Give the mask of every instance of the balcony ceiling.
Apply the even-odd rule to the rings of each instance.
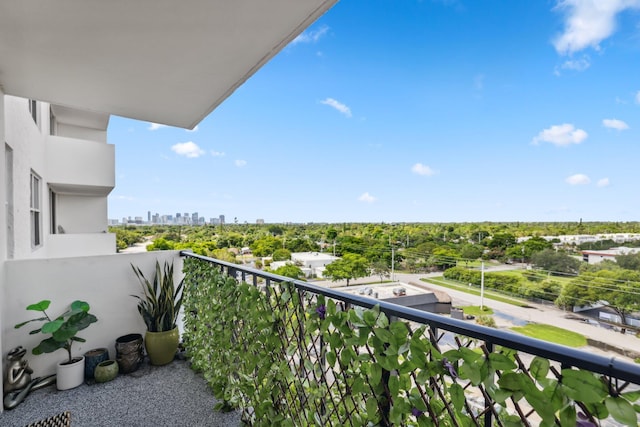
[[[333,5],[337,0],[124,0],[98,1],[75,0],[22,0],[0,2],[0,86],[6,94],[41,100],[62,106],[188,128],[195,126],[263,65]]]

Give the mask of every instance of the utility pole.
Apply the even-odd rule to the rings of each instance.
[[[481,284],[480,303],[480,309],[481,311],[485,309],[483,308],[484,288],[484,262],[482,262],[481,265]]]
[[[391,280],[394,281],[394,247],[392,246],[391,248],[392,252],[391,269]]]

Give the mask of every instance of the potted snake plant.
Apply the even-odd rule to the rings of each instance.
[[[89,313],[90,305],[86,302],[77,300],[71,303],[70,308],[57,317],[51,318],[46,310],[50,307],[51,300],[44,300],[35,304],[29,305],[26,310],[42,312],[42,316],[15,325],[16,329],[32,322],[44,322],[40,327],[30,331],[30,334],[42,333],[50,336],[44,339],[32,350],[32,354],[37,355],[53,352],[60,349],[66,350],[68,358],[58,363],[56,381],[58,390],[64,390],[73,388],[82,384],[84,380],[84,368],[85,360],[84,356],[72,357],[72,343],[86,341],[82,338],[75,335],[97,321],[96,317]]]
[[[174,359],[179,343],[179,333],[177,325],[177,320],[182,304],[182,298],[183,280],[176,285],[174,281],[173,264],[165,261],[163,268],[156,260],[154,276],[151,280],[147,279],[139,267],[131,265],[142,287],[143,295],[131,295],[138,299],[138,310],[147,328],[145,336],[145,347],[152,365],[164,365],[169,363]]]

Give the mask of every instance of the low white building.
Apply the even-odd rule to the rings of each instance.
[[[590,264],[597,264],[605,260],[616,261],[615,257],[622,255],[635,254],[640,252],[640,248],[617,247],[619,248],[613,248],[606,250],[591,250],[581,251],[584,261]]]
[[[291,260],[302,268],[306,268],[310,270],[310,275],[320,278],[324,277],[323,274],[325,267],[340,258],[330,254],[318,252],[300,252],[300,253],[291,253]]]
[[[293,264],[299,266],[305,275],[305,277],[311,277],[324,278],[323,274],[326,266],[340,258],[329,254],[318,252],[300,252],[291,254],[291,260],[283,261],[275,261],[270,264],[270,269],[273,270],[288,264]]]

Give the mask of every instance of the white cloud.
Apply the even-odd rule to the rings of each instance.
[[[640,0],[559,0],[557,8],[565,12],[564,31],[553,41],[556,51],[561,54],[571,54],[589,47],[600,50],[600,42],[612,35],[616,28],[616,15],[627,9],[640,8]]]
[[[437,172],[428,166],[420,163],[416,163],[416,164],[412,166],[411,171],[416,174],[426,176],[432,176],[436,174]]]
[[[560,68],[570,70],[579,71],[583,71],[589,68],[591,64],[589,57],[585,55],[580,59],[573,59],[565,61]]]
[[[603,119],[603,125],[606,127],[611,129],[615,129],[620,131],[629,129],[629,128],[628,124],[621,120],[615,119]]]
[[[225,154],[224,152],[214,151],[216,150],[211,150],[210,153],[212,156],[217,157],[221,157],[225,156]]]
[[[639,104],[640,104],[640,90],[636,93],[635,98],[635,102]]]
[[[579,144],[588,137],[588,133],[581,129],[575,129],[573,125],[564,123],[566,124],[556,125],[542,131],[532,140],[532,144],[536,145],[542,142],[548,142],[558,146],[564,146],[572,144]]]
[[[197,124],[193,129],[185,129],[186,132],[197,132],[199,127]]]
[[[171,149],[173,151],[177,154],[189,158],[196,158],[201,156],[206,153],[198,145],[191,141],[187,141],[189,142],[179,143],[172,146]]]
[[[373,196],[368,193],[368,192],[366,192],[364,193],[358,197],[358,200],[364,202],[368,203],[372,203],[376,201],[377,199]]]
[[[235,160],[235,162],[234,162],[237,167],[242,167],[246,166],[247,162],[244,160]]]
[[[606,187],[610,185],[610,181],[609,178],[603,178],[597,181],[597,187],[601,188]]]
[[[315,43],[319,41],[322,37],[328,33],[329,27],[323,24],[319,29],[315,30],[311,30],[305,31],[296,37],[291,43],[293,45],[300,43]]]
[[[344,104],[332,98],[327,98],[324,100],[319,102],[322,104],[327,105],[335,109],[349,118],[353,116],[352,115],[350,108]]]
[[[586,175],[582,174],[575,174],[571,176],[570,176],[565,179],[565,183],[566,182],[571,185],[585,185],[590,183],[591,182],[590,178]]]
[[[169,127],[167,125],[150,122],[150,127],[149,125],[148,130],[153,131],[163,128]]]

